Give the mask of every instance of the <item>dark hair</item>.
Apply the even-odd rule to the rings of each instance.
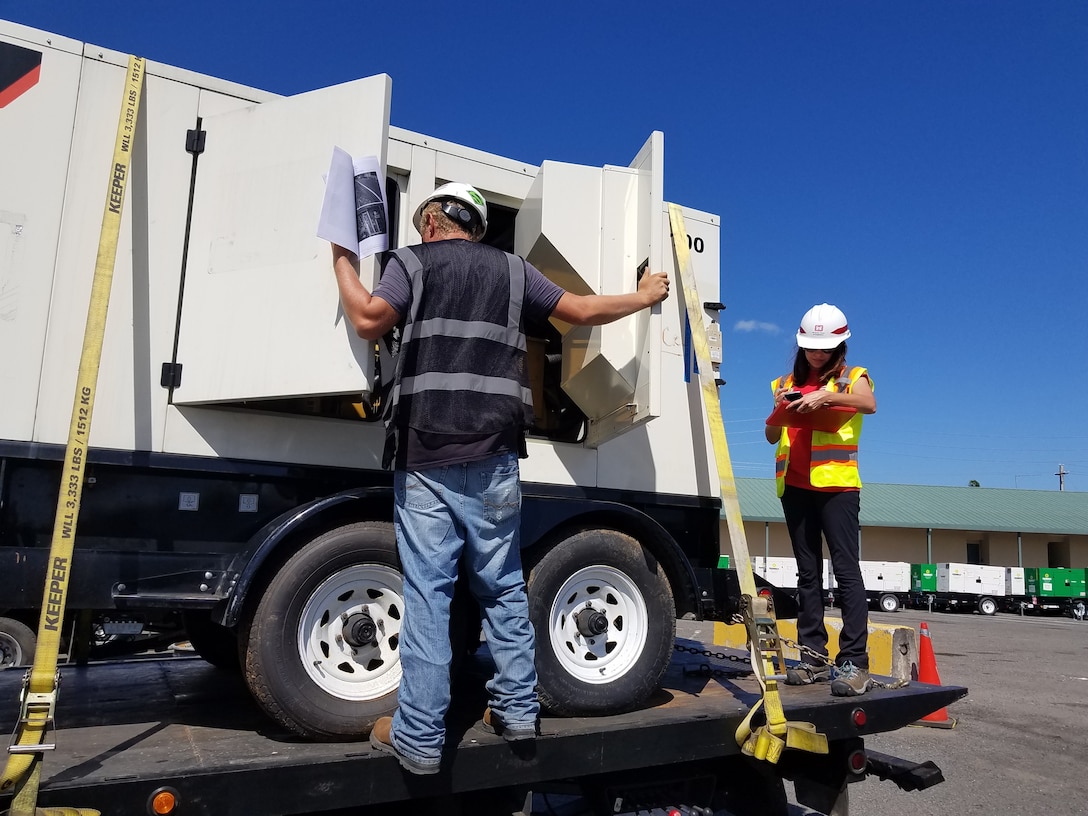
[[[822,371],[818,372],[820,385],[825,385],[832,380],[838,378],[844,372],[847,349],[847,343],[844,341],[831,351],[831,355],[827,365]],[[794,385],[798,387],[803,386],[809,379],[812,373],[812,368],[808,362],[804,349],[799,347],[797,351],[793,366],[793,377]]]

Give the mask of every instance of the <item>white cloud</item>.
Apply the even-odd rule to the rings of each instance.
[[[734,326],[734,331],[739,332],[760,332],[770,334],[777,334],[781,332],[780,328],[777,324],[754,320],[742,320],[736,322]]]

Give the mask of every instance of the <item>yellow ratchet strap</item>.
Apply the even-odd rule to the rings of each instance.
[[[0,782],[0,793],[16,792],[8,816],[96,816],[100,812],[92,809],[36,808],[43,753],[56,747],[45,740],[50,729],[55,729],[55,712],[59,681],[58,660],[83,482],[112,281],[144,77],[144,59],[132,56],[129,60],[109,178],[79,368],[44,587],[35,661],[24,679],[19,716],[8,752],[8,761]]]
[[[737,729],[736,738],[743,753],[777,764],[784,747],[819,753],[828,753],[827,737],[817,732],[813,724],[788,722],[785,717],[776,680],[776,660],[779,674],[786,669],[771,599],[758,596],[743,525],[738,495],[725,432],[701,306],[691,262],[688,240],[681,206],[669,203],[669,211],[675,256],[682,285],[703,400],[709,424],[721,489],[721,500],[740,585],[752,667],[762,691],[762,697],[753,707]],[[765,710],[766,724],[752,728],[752,720],[761,707]]]

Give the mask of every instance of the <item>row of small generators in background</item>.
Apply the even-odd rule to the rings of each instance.
[[[976,611],[990,615],[1000,610],[1010,612],[1058,612],[1083,620],[1088,596],[1088,568],[1011,567],[955,563],[933,563],[915,564],[897,561],[864,561],[860,563],[868,600],[872,606],[886,612],[894,612],[902,607]],[[792,589],[797,587],[797,566],[795,558],[753,556],[753,570],[775,586]],[[828,590],[828,603],[835,603],[836,583],[829,559],[823,559],[823,585]]]

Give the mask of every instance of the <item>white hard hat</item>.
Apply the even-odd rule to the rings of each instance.
[[[842,311],[831,304],[823,303],[810,308],[802,318],[796,337],[797,345],[803,349],[814,349],[829,350],[835,348],[851,336],[846,317]]]
[[[448,201],[453,200],[467,205],[468,210],[459,207],[443,208],[444,212],[457,224],[470,233],[474,232],[472,215],[479,219],[480,228],[479,233],[480,237],[487,229],[487,204],[482,195],[472,186],[457,182],[450,182],[439,187],[416,208],[413,218],[413,225],[422,235],[422,211],[428,203],[438,200]]]

